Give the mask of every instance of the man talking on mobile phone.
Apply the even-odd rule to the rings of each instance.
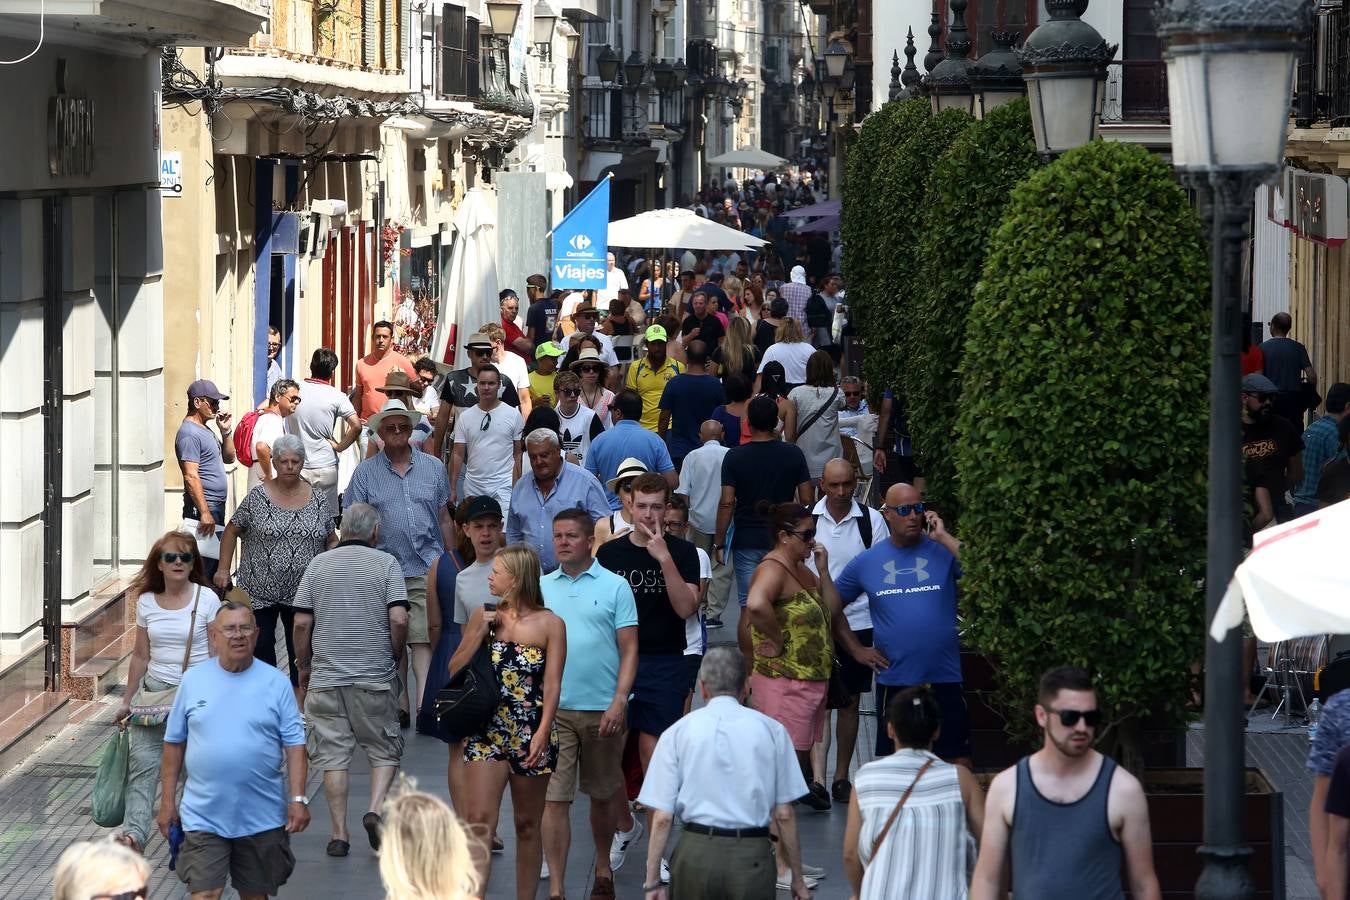
[[[201,537],[209,537],[226,519],[227,482],[225,464],[235,462],[235,452],[231,439],[231,413],[221,410],[221,402],[230,399],[211,380],[200,379],[191,383],[187,390],[188,412],[175,436],[175,451],[183,479],[183,519],[197,521],[196,533]],[[208,585],[214,575],[219,560],[203,556],[203,571]],[[208,427],[213,420],[216,424],[220,437]]]
[[[946,761],[970,766],[969,722],[963,692],[957,617],[957,581],[961,575],[961,543],[947,531],[941,517],[923,502],[918,488],[903,482],[888,489],[882,509],[890,540],[879,541],[851,560],[835,581],[842,603],[846,606],[863,594],[868,594],[875,648],[885,660],[876,662],[878,690],[877,709],[885,709],[891,697],[908,687],[929,684],[941,710],[941,728],[933,751]],[[879,728],[875,751],[877,757],[889,755],[894,749],[884,730]]]

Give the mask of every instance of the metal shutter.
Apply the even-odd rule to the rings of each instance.
[[[376,0],[363,0],[362,7],[362,66],[367,67],[376,67],[378,63],[377,50],[378,46],[377,37],[377,5]]]
[[[464,96],[466,91],[465,70],[466,12],[462,5],[445,4],[442,9],[443,36],[442,41],[442,93],[447,96]]]
[[[480,21],[469,17],[466,21],[465,57],[465,95],[470,98],[477,98],[481,96],[481,79],[480,60],[481,54]]]
[[[395,5],[395,0],[384,0],[383,6],[382,27],[383,48],[382,64],[383,68],[390,69],[397,68],[397,63],[395,54],[397,44],[396,40],[397,28]]]

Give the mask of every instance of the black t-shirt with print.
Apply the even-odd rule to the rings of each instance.
[[[638,654],[682,654],[687,646],[685,621],[671,605],[662,568],[645,548],[636,546],[629,535],[605,542],[595,556],[602,567],[627,579],[633,591],[638,615]],[[697,551],[691,542],[668,535],[665,540],[678,570],[686,583],[695,585],[699,583],[700,569]]]
[[[1282,501],[1286,488],[1286,472],[1290,459],[1303,450],[1302,438],[1292,425],[1281,416],[1269,415],[1255,421],[1243,423],[1242,454],[1244,461],[1247,488],[1263,486],[1269,490],[1274,503],[1278,506]]]
[[[476,386],[476,377],[470,376],[468,368],[451,371],[446,378],[440,393],[441,399],[451,403],[458,408],[467,408],[477,405],[478,401]],[[520,405],[519,396],[511,379],[504,373],[499,370],[501,386],[499,390],[499,399],[508,405],[518,409]]]

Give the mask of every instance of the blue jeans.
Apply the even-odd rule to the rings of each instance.
[[[746,607],[749,587],[755,570],[768,552],[767,548],[732,549],[732,558],[737,585],[739,604],[742,609]]]
[[[207,500],[208,509],[218,526],[222,528],[227,524],[226,511],[226,501],[222,499],[218,501]],[[200,514],[190,494],[185,490],[183,496],[183,518],[200,521]],[[203,574],[209,586],[218,567],[218,560],[202,556]]]

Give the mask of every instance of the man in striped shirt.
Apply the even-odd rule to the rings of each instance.
[[[382,804],[402,757],[403,741],[398,725],[400,687],[398,672],[408,628],[408,600],[398,562],[392,555],[374,548],[379,539],[380,515],[371,505],[356,502],[344,514],[342,543],[312,559],[300,581],[293,603],[295,610],[294,637],[306,715],[312,728],[309,740],[310,766],[323,771],[323,782],[332,818],[332,838],[327,848],[328,856],[346,856],[349,848],[346,816],[349,762],[358,743],[371,765],[371,799],[363,821],[372,850],[379,849]]]

